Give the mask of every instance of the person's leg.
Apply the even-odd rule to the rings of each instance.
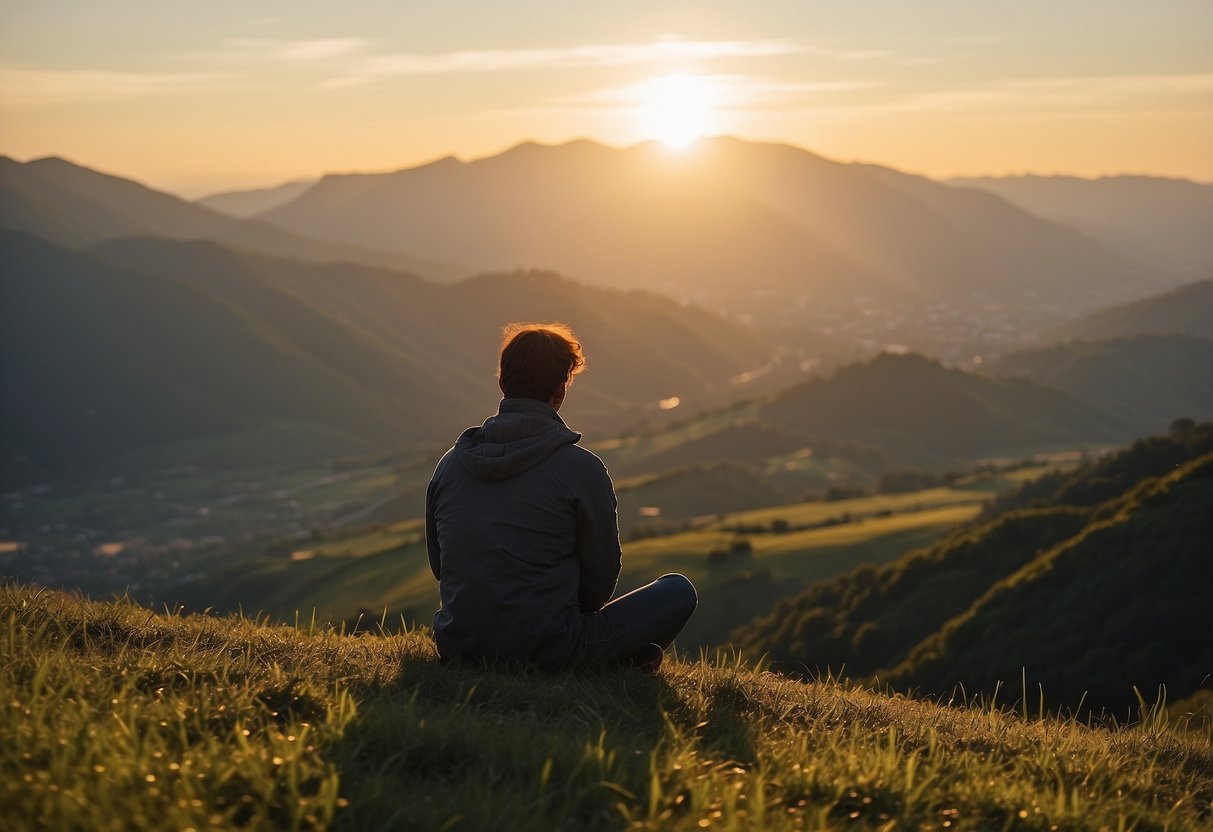
[[[599,612],[585,614],[584,660],[594,663],[623,660],[651,643],[667,649],[686,624],[697,605],[697,594],[691,582],[681,574],[666,574],[647,585],[613,600]]]

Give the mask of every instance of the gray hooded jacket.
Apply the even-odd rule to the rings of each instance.
[[[615,591],[621,564],[616,499],[606,467],[596,455],[575,444],[582,436],[570,430],[549,405],[529,398],[504,398],[496,415],[463,433],[438,464],[426,493],[426,539],[431,569],[440,582],[441,606],[434,619],[436,641],[441,657],[519,661],[548,666],[563,666],[577,659],[583,637],[583,614],[601,609]]]

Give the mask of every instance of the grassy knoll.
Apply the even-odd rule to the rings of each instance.
[[[546,674],[440,667],[427,633],[349,636],[229,618],[169,616],[124,603],[92,603],[58,593],[11,585],[0,587],[0,774],[0,808],[8,829],[206,829],[210,828],[345,829],[894,829],[1210,829],[1213,751],[1209,735],[1182,728],[1157,709],[1138,725],[1108,728],[982,704],[942,706],[829,682],[805,684],[730,662],[669,663],[654,677],[627,671]]]

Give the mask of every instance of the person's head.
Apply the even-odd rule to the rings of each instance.
[[[512,323],[503,328],[503,338],[499,358],[499,385],[504,396],[535,399],[549,404],[558,410],[563,401],[566,388],[572,382],[573,376],[583,371],[586,363],[581,346],[570,327],[562,323]]]

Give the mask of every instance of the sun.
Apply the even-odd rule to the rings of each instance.
[[[645,136],[659,140],[671,147],[684,148],[713,129],[715,118],[714,109],[716,96],[712,82],[694,75],[673,74],[651,80],[641,85],[638,90],[641,103],[641,128]]]

